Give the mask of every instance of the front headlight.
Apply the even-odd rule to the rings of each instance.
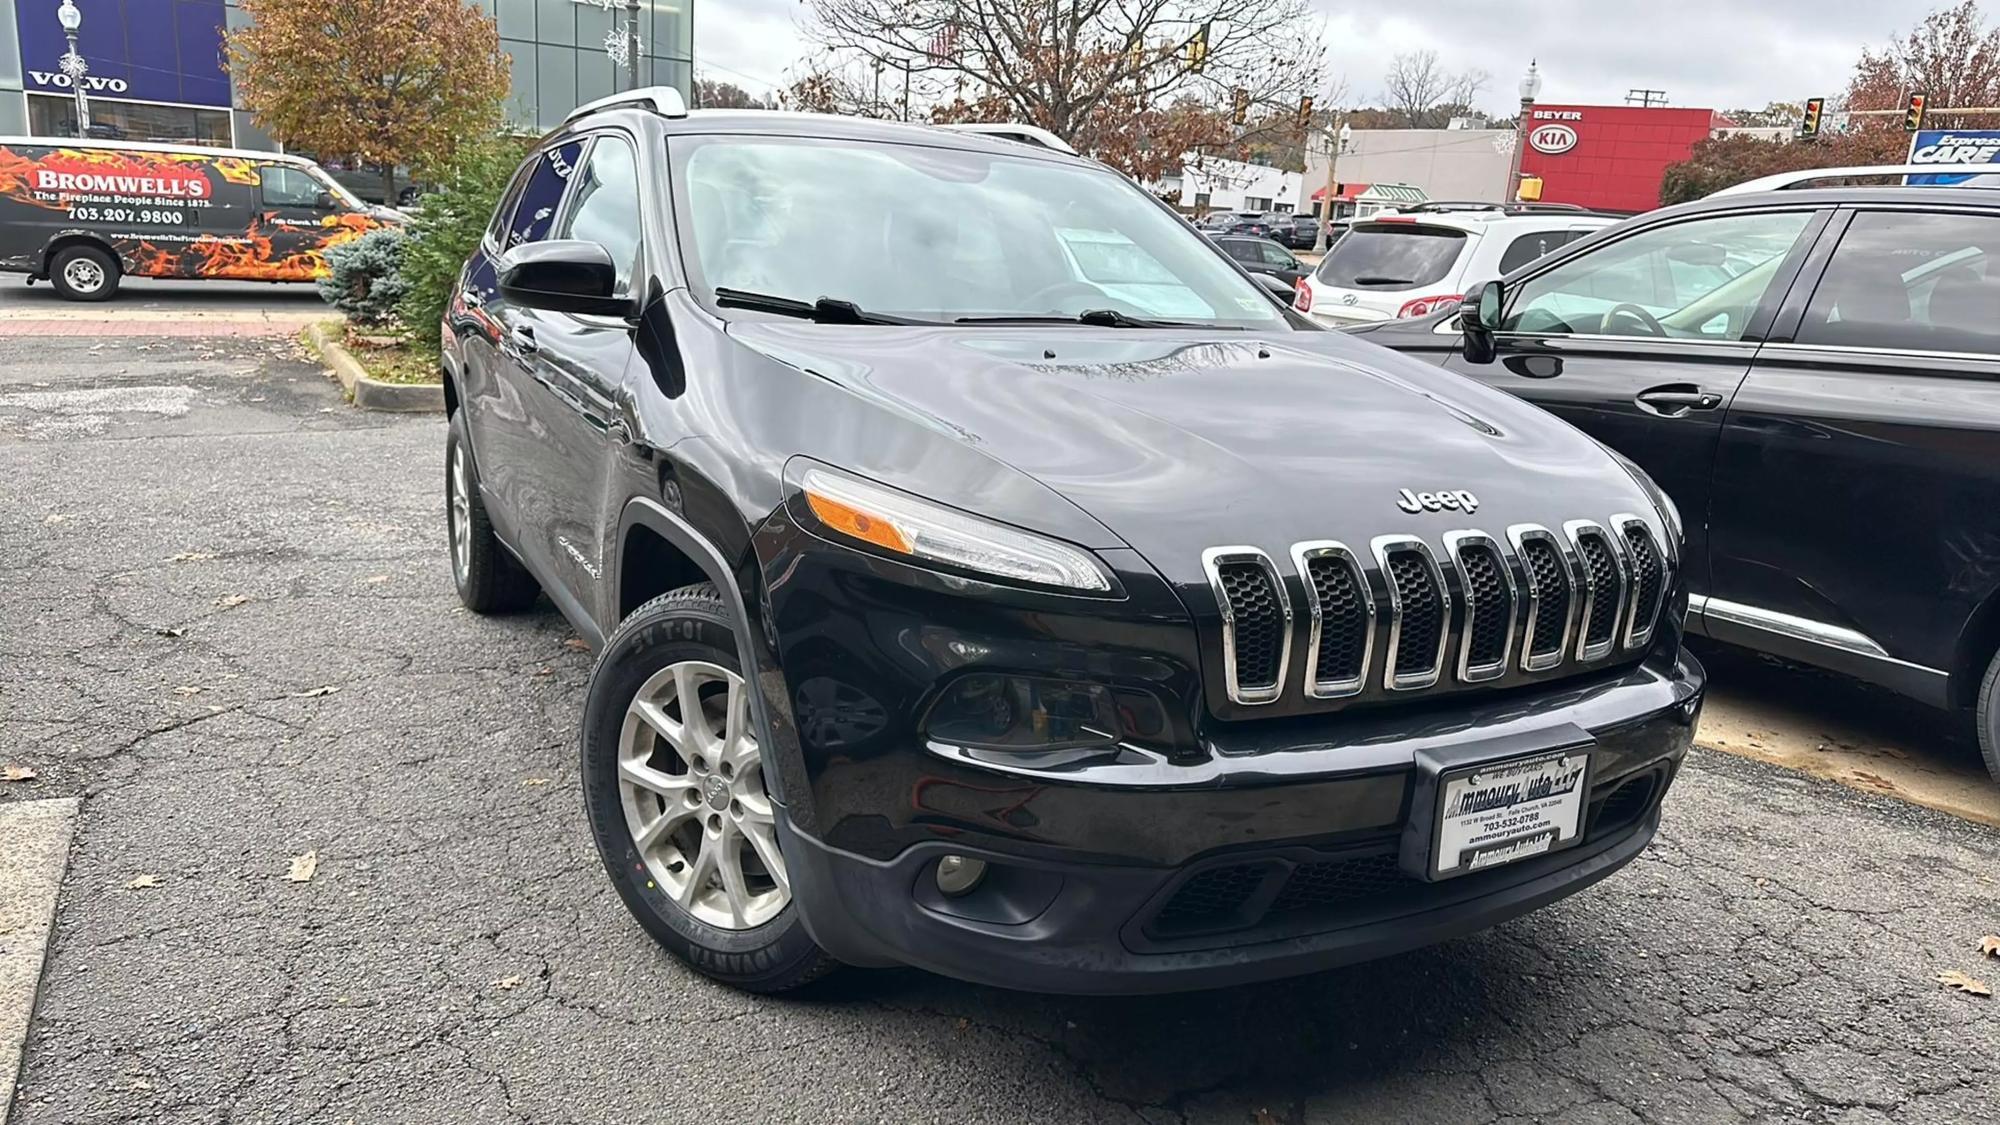
[[[1685,528],[1681,514],[1670,496],[1637,464],[1618,452],[1607,448],[1639,486],[1649,495],[1677,546],[1685,541]]]
[[[937,562],[1008,580],[1093,593],[1110,593],[1113,585],[1103,566],[1084,550],[1048,538],[980,518],[882,486],[815,466],[803,473],[802,489],[813,515],[830,531],[892,553]]]

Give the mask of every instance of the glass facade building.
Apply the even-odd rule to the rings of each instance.
[[[73,0],[83,15],[77,48],[90,67],[85,82],[94,136],[111,139],[171,141],[259,149],[280,147],[258,128],[235,94],[221,57],[223,31],[249,22],[234,0]],[[607,35],[625,24],[627,9],[606,10],[597,0],[470,0],[496,17],[504,50],[511,58],[512,88],[504,107],[508,125],[529,132],[553,127],[576,105],[631,84],[606,51]],[[57,62],[67,47],[56,13],[61,0],[0,0],[0,129],[0,135],[75,136],[74,89]],[[692,0],[639,0],[640,84],[671,84],[688,96],[692,79]]]

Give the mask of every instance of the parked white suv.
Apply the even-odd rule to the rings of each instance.
[[[1554,205],[1517,205],[1432,203],[1401,211],[1380,213],[1355,223],[1296,290],[1295,307],[1331,328],[1390,319],[1421,317],[1459,302],[1465,285],[1499,277],[1561,246],[1620,221],[1615,217]]]

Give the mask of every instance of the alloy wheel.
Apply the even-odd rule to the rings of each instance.
[[[628,706],[620,737],[618,783],[627,829],[650,879],[694,919],[725,930],[747,930],[773,920],[791,900],[788,876],[776,842],[774,809],[765,786],[745,681],[731,670],[704,661],[683,661],[659,670],[642,685]]]
[[[471,527],[468,476],[463,445],[455,442],[451,447],[449,514],[452,557],[456,576],[462,584],[469,574]]]

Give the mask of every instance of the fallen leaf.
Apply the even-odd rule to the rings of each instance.
[[[499,979],[496,983],[497,987],[504,991],[511,991],[519,987],[523,982],[523,977],[516,975],[510,975]]]
[[[1978,949],[1981,954],[1988,957],[2000,958],[2000,935],[1985,935],[1979,941]]]
[[[1937,982],[1947,987],[1973,996],[1988,997],[1992,996],[1992,990],[1985,982],[1958,971],[1953,970],[1940,973],[1935,978]]]
[[[1855,769],[1852,773],[1854,780],[1867,786],[1885,791],[1896,791],[1896,785],[1888,779],[1877,774]]]
[[[218,556],[213,552],[187,551],[170,556],[169,561],[176,562],[202,561],[214,559]]]
[[[386,574],[367,577],[364,581],[371,584],[376,584],[388,582],[391,577]]]
[[[45,524],[59,524],[67,521],[69,516],[62,514],[51,514],[45,518]]]
[[[38,776],[35,770],[26,766],[12,763],[0,765],[0,782],[23,782],[33,780]]]
[[[156,634],[163,637],[176,638],[184,636],[186,632],[185,628],[175,627],[159,627],[154,630]]]
[[[315,698],[327,696],[336,693],[341,689],[338,685],[326,685],[291,694],[289,698]]]
[[[310,850],[292,858],[285,878],[292,883],[303,883],[311,881],[316,872],[318,861],[316,850]]]
[[[579,637],[568,637],[563,643],[566,648],[579,652],[587,653],[591,651],[588,642]]]
[[[134,890],[158,887],[161,881],[158,875],[148,873],[140,875],[125,884],[127,890]]]
[[[193,685],[182,685],[172,689],[175,694],[185,696],[191,696],[201,693],[205,688]]]
[[[522,780],[521,785],[529,787],[534,787],[545,786],[549,784],[550,779],[543,777],[532,777]]]
[[[548,666],[543,666],[537,668],[532,674],[538,677],[545,677],[553,674],[553,668]]]
[[[232,608],[246,603],[252,600],[249,596],[238,594],[233,594],[216,599],[214,604],[220,608]]]
[[[968,1030],[971,1026],[971,1021],[967,1018],[962,1017],[957,1019],[956,1024],[956,1029],[962,1032]]]
[[[1254,1125],[1278,1125],[1278,1119],[1266,1108],[1259,1108],[1254,1115]]]

